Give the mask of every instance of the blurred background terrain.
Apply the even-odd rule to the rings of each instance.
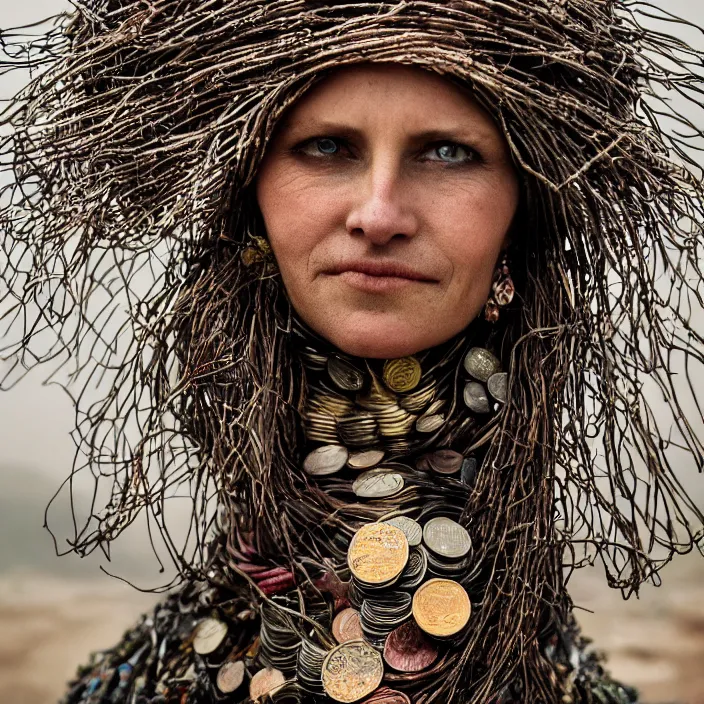
[[[71,435],[74,419],[70,398],[57,386],[42,384],[43,376],[35,371],[13,389],[0,395],[0,654],[0,704],[50,704],[58,699],[65,683],[90,651],[111,644],[133,620],[158,598],[101,572],[100,566],[145,589],[169,582],[170,574],[160,574],[144,537],[145,526],[136,525],[109,562],[101,553],[81,561],[72,554],[58,559],[51,536],[43,527],[45,507],[68,474],[75,453]],[[581,570],[572,580],[572,592],[584,630],[609,657],[613,672],[625,681],[639,687],[648,703],[704,704],[704,558],[696,554],[679,557],[664,572],[663,588],[644,587],[639,599],[622,600],[620,593],[609,589],[598,569]],[[29,23],[70,7],[66,0],[33,0],[23,3],[0,0],[0,29]],[[666,8],[704,26],[704,5],[687,0],[668,0]],[[60,536],[71,534],[69,506],[60,506],[51,521],[61,551],[67,549]],[[0,80],[0,98],[17,92],[26,78],[18,74]],[[704,502],[704,479],[691,470],[686,481],[695,499]],[[702,47],[703,35],[683,27],[682,36]]]

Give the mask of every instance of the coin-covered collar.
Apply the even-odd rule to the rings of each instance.
[[[467,331],[442,345],[404,358],[382,360],[353,357],[342,352],[315,335],[299,321],[293,329],[297,350],[306,372],[306,403],[303,412],[304,431],[311,451],[303,465],[309,474],[332,474],[347,464],[352,469],[370,469],[382,460],[415,454],[429,447],[450,447],[462,434],[466,437],[471,426],[480,426],[490,421],[506,398],[507,377],[497,356],[488,349],[474,342]],[[451,461],[445,457],[446,473],[452,473]]]

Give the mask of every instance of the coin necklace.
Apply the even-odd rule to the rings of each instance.
[[[456,426],[469,418],[478,424],[488,421],[506,399],[507,377],[494,353],[459,340],[448,346],[445,358],[431,360],[420,355],[391,360],[364,360],[322,351],[308,340],[300,350],[306,373],[308,397],[303,416],[308,448],[302,463],[304,472],[324,491],[343,501],[361,502],[379,517],[358,525],[347,549],[347,572],[338,578],[350,580],[347,599],[337,608],[331,628],[336,649],[328,653],[320,676],[325,694],[334,701],[405,701],[403,677],[407,675],[409,683],[431,669],[441,654],[452,648],[451,640],[471,625],[472,602],[462,579],[473,570],[471,532],[459,522],[461,504],[455,499],[438,497],[438,487],[468,487],[477,472],[477,457],[466,457],[452,447]],[[395,690],[380,686],[383,672],[394,673]]]

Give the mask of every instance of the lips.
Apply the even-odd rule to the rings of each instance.
[[[354,273],[372,277],[404,279],[413,281],[437,283],[437,279],[401,262],[387,261],[358,260],[354,261],[343,262],[330,268],[325,273],[336,275],[337,274]]]

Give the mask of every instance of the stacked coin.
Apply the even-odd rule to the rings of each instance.
[[[412,606],[412,598],[408,592],[400,591],[387,591],[374,597],[366,598],[361,605],[360,618],[362,629],[367,641],[376,647],[383,648],[386,637],[396,628],[411,616]]]
[[[472,541],[465,528],[455,521],[445,517],[438,517],[430,520],[423,526],[423,542],[428,551],[428,571],[433,575],[451,578],[459,577],[465,573],[471,564]]]
[[[298,652],[297,677],[300,687],[305,691],[311,694],[319,696],[323,696],[324,692],[322,680],[322,670],[324,661],[327,654],[325,650],[306,638],[301,640],[301,646]]]
[[[399,398],[399,405],[406,410],[412,413],[418,413],[426,409],[432,402],[437,392],[437,385],[432,379],[429,383]]]
[[[362,408],[375,413],[383,410],[390,405],[396,404],[397,400],[397,395],[381,384],[375,375],[370,375],[370,389],[365,393],[357,394],[355,398],[356,403]]]
[[[423,545],[410,550],[408,563],[397,583],[398,588],[403,589],[415,589],[425,580],[428,568],[428,555]]]
[[[309,346],[302,346],[299,352],[303,363],[310,369],[317,371],[322,371],[326,368],[328,356],[318,352]]]
[[[304,414],[305,431],[309,441],[325,443],[326,444],[338,443],[337,424],[337,419],[328,413],[309,410]]]
[[[379,437],[379,429],[375,416],[368,412],[361,412],[341,418],[338,422],[338,430],[341,441],[348,447],[360,447],[365,448],[377,445]]]
[[[353,410],[354,406],[352,401],[339,393],[324,387],[322,390],[313,393],[307,402],[304,417],[306,435],[309,441],[320,442],[327,444],[339,444],[337,427],[339,418],[349,415]]]
[[[404,437],[408,435],[417,419],[417,416],[410,413],[396,404],[390,404],[375,414],[381,435],[388,438],[395,438]]]
[[[313,393],[307,402],[307,407],[311,410],[330,415],[335,418],[339,418],[350,414],[354,408],[353,402],[343,394],[323,386],[317,391]]]
[[[264,603],[261,609],[261,623],[260,634],[262,662],[285,673],[295,671],[297,664],[298,652],[301,642],[297,633],[293,628],[288,619],[281,611],[274,606]]]

